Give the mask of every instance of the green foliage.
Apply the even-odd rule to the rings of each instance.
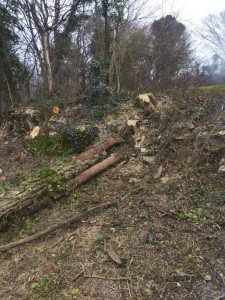
[[[58,194],[63,194],[67,192],[68,190],[68,188],[67,183],[68,179],[63,173],[59,173],[56,171],[47,167],[41,170],[36,173],[36,176],[42,179],[45,184],[47,181],[48,187],[48,191],[49,195],[53,196],[53,197]]]
[[[217,85],[213,86],[208,86],[200,87],[200,92],[204,95],[208,96],[212,95],[214,97],[218,95],[224,95],[225,91],[225,85]]]
[[[0,3],[0,92],[4,99],[2,100],[8,101],[9,95],[9,89],[14,95],[18,89],[18,85],[24,80],[27,75],[27,71],[25,67],[20,63],[19,58],[14,48],[18,41],[18,36],[15,32],[19,30],[17,15],[16,17],[17,12],[16,8],[15,1],[10,1],[10,5],[7,0],[6,4],[5,2]]]
[[[203,212],[202,208],[198,208],[190,211],[191,212],[186,212],[180,208],[176,208],[175,210],[171,210],[171,212],[175,213],[178,217],[180,219],[192,222],[199,224],[205,224],[206,222],[206,217],[203,216]]]
[[[97,245],[103,245],[104,243],[104,235],[103,234],[99,234],[98,236],[93,237],[93,239]]]
[[[86,91],[87,99],[86,97],[87,103],[87,107],[90,108],[101,105],[109,101],[110,95],[110,89],[107,85],[102,82],[102,80],[104,76],[100,63],[97,61],[92,61],[89,66],[88,74],[89,82]]]
[[[186,27],[181,23],[176,20],[176,18],[170,15],[166,16],[154,21],[151,26],[152,40],[152,55],[153,65],[152,63],[153,70],[152,74],[154,83],[157,87],[161,89],[165,89],[173,86],[173,82],[177,77],[184,69],[188,67],[189,60],[191,51],[190,50],[190,45],[188,40],[188,36],[186,32]]]
[[[59,173],[55,170],[52,169],[48,167],[44,168],[34,172],[30,172],[24,179],[20,184],[20,189],[21,191],[26,189],[31,179],[36,178],[40,179],[43,183],[47,183],[48,187],[48,193],[49,195],[54,197],[58,194],[65,194],[68,190],[67,181],[68,183],[68,177],[65,176],[64,173]]]
[[[102,82],[105,76],[105,72],[103,72],[101,67],[101,63],[97,61],[93,61],[90,63],[88,77],[89,75],[89,81],[88,86],[86,90],[86,101],[88,109],[92,112],[94,118],[99,119],[103,118],[106,114],[110,113],[114,110],[116,111],[119,103],[129,100],[133,97],[133,93],[127,91],[123,91],[118,95],[114,95],[110,87],[106,85],[106,84]]]
[[[93,143],[98,136],[99,129],[95,126],[91,125],[76,125],[78,126],[71,125],[70,127],[66,129],[65,134],[67,140],[73,148],[74,152],[78,154],[84,151],[89,146]]]
[[[10,190],[10,181],[6,181],[2,184],[4,185],[0,185],[0,194],[1,194]]]
[[[71,295],[77,295],[79,291],[79,289],[75,288],[74,287],[71,291]]]
[[[152,290],[149,289],[145,289],[146,295],[148,296],[152,296]]]
[[[32,291],[33,289],[33,295],[32,299],[37,299],[50,298],[49,295],[52,294],[59,293],[60,291],[60,281],[56,275],[56,278],[52,279],[47,277],[40,278],[40,279],[39,283],[35,282],[30,285]]]
[[[34,226],[35,218],[31,217],[33,218],[29,218],[25,219],[22,230],[21,231],[21,232],[26,234],[30,236],[36,233],[37,231],[38,230],[34,228]]]
[[[66,156],[72,153],[72,149],[68,143],[66,143],[65,139],[62,135],[58,134],[52,135],[53,136],[48,136],[42,133],[39,134],[39,135],[32,139],[25,141],[24,144],[25,153],[29,153],[33,156],[35,157],[40,155],[41,154],[46,154],[50,156]]]

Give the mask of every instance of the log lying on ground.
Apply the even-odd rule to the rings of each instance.
[[[109,168],[114,164],[121,160],[122,156],[117,154],[113,154],[108,158],[93,166],[80,174],[73,179],[72,180],[71,178],[67,184],[68,188],[68,192],[70,192],[73,190],[77,187],[85,183],[96,176],[100,174],[104,171]],[[36,203],[32,205],[29,209],[26,209],[26,214],[30,215],[38,211],[43,208],[45,208],[52,200],[52,198],[48,197],[45,200],[40,203]],[[60,199],[63,195],[57,195],[54,200],[56,201]]]
[[[88,150],[83,153],[77,157],[77,160],[81,161],[81,162],[93,159],[96,155],[100,155],[105,151],[106,151],[119,144],[123,141],[123,139],[120,135],[114,134],[113,134],[105,140],[100,143],[96,145],[95,145]]]
[[[68,189],[71,190],[75,187],[79,186],[85,183],[92,178],[100,174],[105,170],[109,168],[116,163],[122,159],[122,156],[118,154],[112,154],[111,156],[106,159],[95,165],[89,169],[85,171],[73,179],[70,180],[68,184]]]
[[[0,219],[28,207],[33,205],[40,208],[45,206],[52,200],[48,197],[48,183],[41,178],[33,178],[28,182],[26,183],[27,185],[23,191],[13,191],[9,192],[6,196],[0,197]],[[77,158],[76,163],[67,165],[62,167],[53,167],[52,169],[59,173],[64,175],[70,179],[81,173],[88,168],[97,162],[98,158],[107,150],[117,145],[124,140],[118,135],[112,135],[99,144],[94,146],[79,156]],[[44,199],[48,199],[44,206],[42,204],[36,205],[40,203],[40,199]]]

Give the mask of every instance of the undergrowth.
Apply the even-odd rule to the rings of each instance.
[[[66,156],[71,155],[73,151],[70,145],[63,136],[59,134],[55,134],[51,136],[48,136],[42,133],[39,134],[39,135],[32,139],[27,140],[23,143],[24,147],[24,153],[26,154],[30,153],[32,156],[36,157],[42,154],[46,154],[50,156]]]

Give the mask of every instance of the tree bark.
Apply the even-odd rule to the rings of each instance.
[[[123,138],[119,135],[115,134],[113,134],[99,144],[95,145],[80,155],[79,155],[77,159],[80,161],[84,161],[92,159],[97,155],[101,154],[104,151],[106,151],[115,146],[123,142]]]
[[[47,32],[43,31],[41,35],[42,39],[43,50],[45,63],[46,69],[46,74],[48,86],[48,90],[49,94],[52,94],[53,92],[53,80],[52,69],[50,60],[49,51],[48,39]]]
[[[30,214],[46,206],[51,202],[53,198],[48,196],[48,183],[41,178],[32,178],[27,184],[25,190],[21,191],[11,191],[5,196],[0,197],[0,219],[23,209],[27,209],[27,213]],[[69,178],[68,187],[69,192],[74,184],[78,185],[78,181],[85,182],[92,177],[95,176],[103,171],[102,165],[99,166],[99,170],[95,171],[95,169],[91,169],[91,177],[86,173],[81,177],[78,176],[78,179],[72,179],[77,175],[81,173],[91,166],[96,163],[101,156],[105,151],[122,142],[123,140],[120,136],[116,135],[112,135],[99,144],[94,146],[79,156],[77,158],[75,165],[71,164],[61,167],[56,167],[54,166],[51,168],[59,173],[63,173],[65,176]],[[113,156],[106,162],[110,165],[104,165],[106,168],[110,166],[118,160],[119,160],[119,156]],[[62,195],[57,195],[54,199],[59,199]],[[44,202],[39,200],[44,199]]]
[[[34,23],[41,37],[41,41],[43,49],[44,60],[45,62],[46,74],[48,86],[48,90],[49,94],[52,94],[53,92],[53,80],[52,69],[50,59],[49,50],[48,31],[50,30],[46,23],[47,20],[45,16],[44,15],[42,16],[44,20],[42,20],[44,23],[44,25],[41,24],[41,20],[36,11],[36,5],[34,0],[32,0],[31,5],[30,3],[30,8]]]
[[[85,171],[73,179],[69,181],[68,185],[68,189],[71,190],[75,187],[79,186],[85,183],[90,180],[90,179],[95,177],[100,174],[105,170],[109,168],[114,164],[121,160],[122,158],[122,156],[118,154],[114,154],[112,155],[106,159],[95,165],[89,169]]]
[[[6,75],[7,86],[10,100],[11,106],[13,106],[14,101],[13,100],[13,96],[11,88],[7,77]]]

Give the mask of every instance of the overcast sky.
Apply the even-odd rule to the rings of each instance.
[[[157,11],[157,17],[165,16],[169,14],[173,15],[178,18],[176,19],[186,25],[188,31],[191,35],[193,43],[194,41],[193,47],[196,49],[195,54],[199,61],[203,63],[206,63],[210,61],[213,53],[209,51],[209,47],[205,43],[197,34],[198,30],[201,30],[201,26],[202,20],[210,14],[216,14],[222,11],[225,11],[225,0],[155,0],[156,5],[161,5],[160,11]]]
[[[165,15],[169,13],[177,13],[177,11],[179,15],[179,19],[181,19],[184,23],[184,21],[189,22],[194,25],[196,24],[196,25],[200,24],[202,19],[208,15],[210,14],[214,14],[222,11],[225,10],[225,0],[163,0],[161,1],[162,5],[162,14]],[[165,2],[167,3],[165,6]]]

